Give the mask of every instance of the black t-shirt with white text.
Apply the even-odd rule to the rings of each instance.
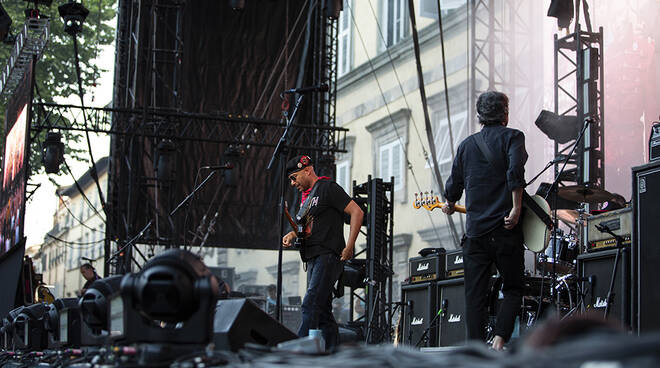
[[[345,245],[344,233],[343,229],[344,221],[344,210],[352,199],[338,184],[330,180],[320,179],[314,184],[317,188],[312,197],[307,199],[310,203],[310,209],[307,216],[309,217],[311,234],[305,239],[304,252],[305,261],[322,254],[332,253],[340,255]]]

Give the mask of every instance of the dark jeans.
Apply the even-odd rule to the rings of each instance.
[[[332,293],[334,285],[338,279],[343,269],[343,262],[334,254],[323,254],[313,258],[307,262],[307,290],[302,305],[302,323],[298,332],[299,337],[307,336],[309,329],[321,329],[327,350],[330,350],[339,344],[339,336],[338,327],[332,312]]]
[[[491,274],[491,266],[494,262],[502,278],[503,284],[502,290],[504,298],[497,316],[496,323],[493,333],[502,337],[505,341],[509,340],[513,331],[516,316],[520,310],[524,288],[524,255],[522,229],[520,225],[512,230],[507,230],[502,227],[482,236],[474,238],[467,238],[463,247],[463,258],[465,273],[466,318],[468,338],[484,341],[486,337],[486,327],[488,320],[487,310],[488,296],[488,285]]]

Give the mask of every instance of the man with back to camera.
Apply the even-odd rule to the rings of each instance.
[[[287,162],[286,173],[291,185],[296,187],[302,194],[301,207],[305,210],[301,220],[305,225],[305,237],[300,256],[307,265],[307,288],[302,305],[302,323],[297,335],[303,337],[308,335],[310,329],[321,329],[327,349],[331,350],[339,344],[338,326],[332,312],[332,294],[333,288],[343,269],[343,261],[353,258],[355,242],[363,221],[363,211],[338,184],[324,177],[317,177],[310,156],[302,155],[293,158]],[[283,236],[283,247],[291,247],[297,236],[294,230]],[[350,216],[350,229],[348,241],[345,242],[343,229],[345,213]]]
[[[520,309],[524,287],[524,255],[522,227],[519,223],[522,206],[522,195],[525,184],[524,175],[524,165],[527,159],[524,134],[519,130],[508,128],[508,97],[501,92],[489,91],[480,95],[477,101],[477,111],[482,130],[466,138],[459,146],[445,189],[447,205],[442,208],[443,213],[453,214],[455,202],[459,200],[464,189],[466,193],[466,237],[462,248],[465,274],[466,319],[468,339],[485,341],[486,337],[488,287],[491,265],[495,264],[503,280],[504,299],[497,315],[496,324],[492,333],[492,349],[501,350],[512,334],[517,313]],[[489,160],[479,145],[479,140],[487,146],[493,157]]]

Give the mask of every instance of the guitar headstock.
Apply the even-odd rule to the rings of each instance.
[[[436,194],[435,196],[433,191],[425,192],[415,193],[415,199],[413,203],[414,208],[418,209],[420,208],[424,208],[430,211],[436,208],[441,208],[444,204],[440,202],[439,198]]]

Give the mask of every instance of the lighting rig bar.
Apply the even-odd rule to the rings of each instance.
[[[238,145],[276,147],[282,131],[286,126],[284,122],[249,117],[244,115],[227,113],[207,114],[191,113],[161,109],[142,109],[138,110],[111,108],[98,108],[48,103],[36,103],[36,118],[30,129],[34,131],[49,130],[53,129],[121,135],[135,135],[154,138],[177,140],[207,142]],[[291,143],[289,148],[311,151],[322,151],[345,152],[344,147],[338,147],[336,142],[343,142],[348,129],[323,125],[295,124],[294,126],[302,135],[326,132],[335,132],[335,140],[330,147],[300,146]],[[113,126],[112,118],[115,113],[123,124]],[[249,124],[251,129],[246,132],[245,126]]]
[[[39,59],[48,41],[50,33],[48,19],[29,18],[26,21],[21,32],[17,35],[10,58],[3,69],[0,79],[0,95],[4,96],[8,96],[12,95],[24,76],[33,58]]]

